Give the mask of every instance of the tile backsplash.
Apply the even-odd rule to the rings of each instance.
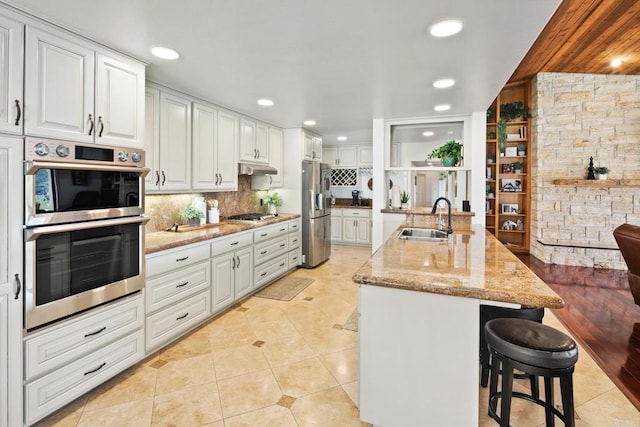
[[[184,208],[192,203],[194,197],[204,197],[208,203],[214,199],[218,200],[218,206],[221,218],[235,214],[251,212],[266,212],[266,205],[260,207],[260,199],[266,195],[267,191],[261,191],[251,190],[251,176],[239,175],[238,191],[176,194],[145,195],[145,213],[151,218],[146,227],[146,232],[155,232],[169,228],[175,223],[183,224],[184,222],[180,217],[180,213]]]

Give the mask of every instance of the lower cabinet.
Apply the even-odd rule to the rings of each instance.
[[[337,243],[359,245],[371,245],[371,211],[367,209],[355,209],[337,208],[332,210],[331,218],[332,224],[332,243]]]
[[[228,252],[215,256],[212,260],[212,281],[213,313],[218,312],[230,305],[236,300],[250,293],[253,289],[253,279],[252,275],[253,267],[253,253],[251,247],[245,247],[232,252]]]
[[[300,220],[296,219],[285,223],[276,224],[259,230],[254,231],[254,242],[259,242],[254,244],[254,288],[259,288],[273,281],[291,269],[297,267],[301,263],[300,250]]]

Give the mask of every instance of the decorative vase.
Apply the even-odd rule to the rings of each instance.
[[[523,169],[516,169],[515,168],[514,173],[518,174],[522,174],[523,173]]]
[[[195,226],[200,225],[200,218],[190,218],[188,221],[188,225],[191,226]]]
[[[401,205],[400,209],[408,209],[408,203],[401,203]]]
[[[600,180],[606,180],[608,178],[608,174],[595,174],[597,175],[597,179]]]
[[[268,207],[268,213],[271,214],[276,215],[277,213],[277,206],[274,204],[269,204]]]
[[[452,157],[445,157],[441,159],[442,161],[442,165],[445,167],[453,167],[457,163],[456,158]]]

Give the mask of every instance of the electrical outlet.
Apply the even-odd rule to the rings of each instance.
[[[264,201],[261,197],[260,202],[260,206],[263,206]]]

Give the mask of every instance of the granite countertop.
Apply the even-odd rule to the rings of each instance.
[[[404,290],[426,292],[486,300],[511,303],[534,307],[562,308],[565,302],[530,270],[510,251],[482,226],[474,224],[469,231],[455,231],[451,241],[442,243],[401,240],[396,238],[401,228],[414,226],[413,222],[406,222],[391,236],[353,276],[353,281],[357,283],[395,288]]]
[[[192,231],[177,232],[169,231],[163,231],[148,233],[145,234],[145,254],[149,254],[160,251],[212,239],[223,236],[289,220],[300,217],[300,214],[284,214],[280,213],[277,217],[255,223],[249,222],[228,222],[223,220],[218,224],[208,224],[206,227]]]
[[[371,205],[365,206],[358,206],[346,205],[342,205],[334,204],[336,205],[331,205],[332,210],[333,209],[335,208],[344,209],[366,209],[371,210],[372,208],[372,206]]]
[[[385,213],[396,213],[407,214],[428,215],[432,215],[431,210],[433,209],[430,207],[415,207],[406,209],[394,208],[385,208],[380,210],[380,212]],[[467,212],[463,211],[453,210],[452,212],[452,216],[475,216],[475,212]],[[442,208],[442,213],[446,213],[446,209],[440,207],[437,211],[436,215],[441,212]]]

